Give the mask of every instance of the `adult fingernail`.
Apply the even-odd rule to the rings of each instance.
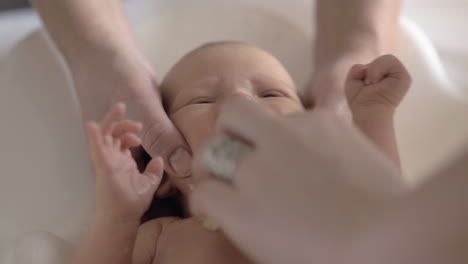
[[[170,162],[173,169],[177,174],[178,176],[182,177],[186,177],[190,176],[191,172],[191,156],[187,150],[183,148],[179,148],[170,158]]]

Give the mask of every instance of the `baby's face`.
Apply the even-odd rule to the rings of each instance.
[[[203,144],[212,137],[220,108],[229,100],[235,98],[242,98],[247,99],[251,102],[271,109],[281,115],[293,112],[302,111],[303,107],[292,79],[281,63],[268,53],[255,47],[239,43],[226,43],[206,46],[191,53],[176,64],[166,77],[162,86],[162,92],[167,112],[170,118],[185,138],[189,146],[194,153],[198,151]]]

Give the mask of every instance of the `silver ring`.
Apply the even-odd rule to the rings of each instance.
[[[252,149],[249,145],[239,140],[229,136],[225,135],[220,135],[210,142],[205,150],[203,157],[203,161],[205,166],[209,169],[214,176],[230,184],[232,183],[232,178],[235,171],[238,165],[242,158],[247,153]]]

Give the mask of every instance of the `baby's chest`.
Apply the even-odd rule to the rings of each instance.
[[[207,264],[228,264],[232,263],[240,264],[249,263],[231,243],[226,238],[221,231],[214,232],[206,230],[196,218],[190,218],[175,222],[165,228],[159,237],[154,264],[183,264],[187,263],[194,264],[200,263]]]

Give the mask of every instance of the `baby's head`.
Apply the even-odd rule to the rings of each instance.
[[[185,56],[172,68],[166,76],[161,86],[163,99],[168,116],[183,135],[192,151],[196,153],[204,143],[212,137],[219,110],[229,100],[235,98],[243,98],[248,99],[252,102],[269,108],[280,114],[302,111],[303,107],[294,82],[287,71],[279,61],[269,53],[254,46],[238,42],[220,42],[205,45],[196,49]]]
[[[186,140],[192,152],[196,153],[214,134],[214,129],[220,109],[228,101],[234,98],[245,98],[256,104],[272,109],[280,115],[305,110],[298,95],[298,91],[289,73],[277,59],[267,52],[254,46],[237,42],[219,42],[205,45],[196,49],[185,56],[178,62],[173,67],[166,76],[161,86],[163,100],[167,114]],[[172,182],[180,189],[185,189],[176,182]]]

